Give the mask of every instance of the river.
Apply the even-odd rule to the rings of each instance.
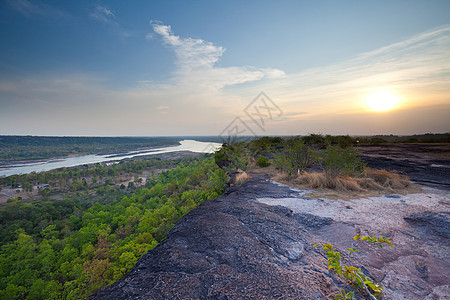
[[[70,167],[88,164],[121,160],[141,156],[145,156],[172,152],[185,151],[189,151],[197,153],[211,153],[216,149],[218,149],[221,145],[220,143],[206,142],[201,142],[193,140],[182,140],[178,146],[174,146],[133,151],[125,153],[121,153],[102,155],[86,155],[44,160],[37,162],[0,166],[0,176],[8,176],[18,174],[25,174],[33,172],[42,172],[64,167]]]

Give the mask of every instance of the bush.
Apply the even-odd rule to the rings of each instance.
[[[329,146],[327,149],[322,151],[319,159],[319,163],[327,175],[332,177],[336,177],[340,175],[358,176],[363,172],[366,165],[360,158],[358,153],[352,148],[341,149],[337,147],[333,146]]]
[[[271,165],[269,158],[261,155],[259,155],[256,160],[256,165],[260,166],[261,167],[267,167]]]
[[[244,144],[240,143],[230,145],[224,144],[220,150],[215,154],[215,158],[216,162],[220,167],[225,169],[230,172],[235,170],[239,170],[246,171],[248,166],[248,157],[245,149]],[[222,163],[222,167],[218,162],[219,161],[227,163]]]
[[[298,138],[293,138],[295,139],[288,140],[286,145],[284,149],[281,153],[275,153],[274,156],[275,157],[274,162],[275,167],[289,174],[289,175],[301,173],[310,165],[315,161],[315,157],[313,151],[311,147],[305,144],[303,140]]]
[[[266,137],[268,136],[260,138],[250,141],[248,144],[248,148],[252,155],[268,153],[272,151],[274,149],[278,147],[282,147],[283,145],[283,139],[280,137]]]
[[[214,159],[216,164],[221,168],[223,168],[229,165],[230,163],[230,162],[227,157],[223,148],[214,153]]]

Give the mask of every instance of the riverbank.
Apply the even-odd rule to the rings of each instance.
[[[150,148],[147,150],[140,150],[130,151],[124,154],[92,155],[74,156],[63,158],[58,158],[18,165],[3,165],[0,169],[0,176],[8,176],[18,174],[24,174],[34,172],[39,172],[51,170],[64,167],[69,167],[97,163],[112,162],[130,159],[134,157],[147,157],[171,152],[188,151],[196,153],[211,153],[215,149],[222,145],[218,143],[204,142],[200,142],[193,140],[183,140],[178,143],[181,145],[175,146],[154,148]]]

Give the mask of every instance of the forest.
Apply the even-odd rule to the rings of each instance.
[[[0,209],[0,299],[81,299],[114,282],[128,273],[140,257],[163,240],[166,234],[182,216],[206,200],[219,197],[223,193],[227,175],[216,165],[213,156],[204,155],[194,158],[187,158],[174,161],[153,159],[123,162],[109,166],[97,165],[63,169],[34,174],[12,176],[1,179],[3,185],[34,186],[45,181],[50,188],[40,188],[39,197],[30,196],[31,201],[12,197]],[[127,175],[135,178],[126,185],[119,183],[120,177]],[[144,183],[138,175],[146,172],[148,176]]]

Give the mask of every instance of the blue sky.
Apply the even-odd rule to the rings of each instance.
[[[337,134],[403,134],[450,131],[450,92],[448,83],[450,79],[450,1],[127,1],[66,1],[4,0],[0,3],[0,134],[71,135],[218,135],[237,117],[253,125],[244,109],[262,90],[282,109],[282,114],[267,120],[264,129],[254,127],[255,134],[306,134],[314,132]],[[368,110],[364,103],[366,97],[382,89],[399,97],[399,103],[396,109],[381,113]]]

